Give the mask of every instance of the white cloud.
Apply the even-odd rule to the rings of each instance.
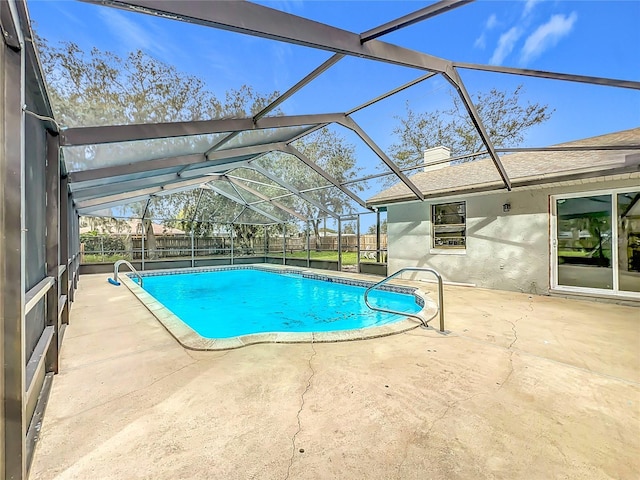
[[[147,49],[152,43],[152,37],[139,25],[120,12],[114,9],[101,9],[100,14],[109,30],[125,41],[131,44],[130,50],[138,48],[143,49]]]
[[[537,3],[538,3],[542,0],[526,0],[524,9],[522,15],[523,18],[528,16],[531,12]]]
[[[526,40],[521,53],[521,63],[524,64],[539,56],[546,50],[553,47],[558,43],[560,39],[568,35],[571,31],[577,19],[577,15],[575,11],[568,16],[561,14],[552,15],[548,22],[538,27]]]
[[[487,20],[485,26],[486,29],[488,30],[492,29],[498,25],[497,17],[496,14],[491,14]]]
[[[173,64],[173,56],[179,52],[169,45],[162,41],[162,32],[157,29],[153,24],[145,25],[139,22],[134,21],[125,14],[115,9],[100,9],[100,15],[109,31],[110,30],[114,37],[118,39],[123,51],[128,52],[140,49],[155,56],[160,59]]]
[[[498,41],[498,44],[489,62],[494,65],[500,65],[507,56],[513,51],[515,44],[521,36],[522,32],[520,28],[514,26],[506,32],[501,35]]]
[[[478,38],[477,37],[474,43],[474,47],[480,49],[484,50],[486,47],[486,32],[494,28],[498,25],[498,22],[496,14],[491,14],[487,19],[485,23],[483,31]]]

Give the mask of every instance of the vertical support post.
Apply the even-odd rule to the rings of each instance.
[[[0,478],[13,479],[26,479],[25,359],[24,303],[25,299],[25,245],[24,230],[25,226],[24,207],[25,138],[24,115],[21,109],[25,101],[25,53],[23,36],[18,32],[19,46],[11,49],[4,40],[0,41],[0,150],[0,183],[2,190],[0,197],[0,283],[0,372]],[[0,2],[3,21],[18,20],[12,2]]]
[[[68,254],[67,263],[68,282],[67,286],[68,304],[70,310],[71,304],[74,300],[74,294],[75,290],[74,286],[75,282],[74,273],[74,261],[73,254],[74,236],[72,235],[75,216],[71,194],[68,190],[65,202],[66,200],[67,204],[67,256]]]
[[[78,288],[78,283],[80,280],[80,215],[76,209],[76,219],[74,227],[73,236],[75,240],[76,247],[76,253],[74,254],[76,267],[74,277],[75,281],[73,285],[74,288]]]
[[[265,224],[263,227],[264,236],[263,249],[264,259],[264,263],[267,263],[268,251],[268,226]]]
[[[60,179],[59,199],[60,205],[59,217],[60,221],[59,227],[60,237],[59,249],[60,263],[65,269],[59,279],[60,293],[60,298],[64,301],[64,305],[60,319],[60,325],[66,325],[69,321],[69,279],[68,234],[69,230],[68,221],[69,217],[68,206],[68,178],[65,176]]]
[[[193,223],[192,221],[191,232],[190,230],[191,242],[191,265],[192,269],[195,265],[194,250],[194,234]]]
[[[357,266],[356,270],[359,274],[360,272],[360,255],[361,247],[360,249],[361,229],[360,231],[361,226],[360,221],[361,217],[359,213],[356,217],[357,218],[356,231],[356,243],[357,241],[356,250],[356,263],[357,261],[356,268]]]
[[[145,237],[148,230],[146,229],[144,224],[146,215],[149,209],[150,204],[153,197],[149,197],[147,201],[141,217],[142,235],[141,250],[141,267],[143,271],[145,268]],[[150,225],[152,236],[153,234],[153,224],[150,220]],[[149,258],[153,258],[152,254]]]
[[[145,232],[144,219],[142,219],[141,222],[141,230],[142,234],[141,239],[141,270],[145,271],[145,261],[144,257],[145,247]]]
[[[338,271],[342,271],[342,217],[339,216],[337,221],[338,223],[338,238],[337,236],[338,242],[337,246],[338,250]]]
[[[309,220],[307,220],[306,225],[306,252],[307,268],[311,267],[310,266],[310,224]]]
[[[286,266],[286,224],[282,223],[282,231],[283,251],[283,255],[282,264]]]
[[[439,326],[441,332],[445,332],[444,319],[444,305],[443,288],[443,284],[442,275],[436,274],[438,282],[439,310]]]
[[[60,211],[59,207],[60,197],[59,193],[60,175],[59,137],[47,133],[46,186],[46,275],[55,278],[54,284],[47,293],[46,302],[46,325],[54,327],[53,339],[47,352],[46,365],[46,372],[58,373],[59,347],[59,324],[58,319],[60,282],[58,274],[59,262],[59,240],[60,236],[59,225],[59,217]]]
[[[194,213],[191,219],[191,267],[193,268],[195,265],[194,238],[194,227],[195,219],[197,216],[198,210],[200,205],[204,190],[201,186],[199,193],[198,198],[195,204]]]
[[[73,280],[74,278],[73,286],[74,290],[78,288],[79,274],[79,261],[80,259],[79,254],[80,250],[79,233],[80,226],[79,218],[79,214],[77,210],[75,210],[74,221],[74,259],[74,273]]]
[[[230,248],[231,246],[230,255],[230,264],[234,266],[234,241],[233,234],[234,230],[233,228],[233,224],[230,224]]]
[[[379,210],[376,210],[376,262],[380,263],[381,259],[380,251],[381,245],[381,231],[380,218],[380,214]]]

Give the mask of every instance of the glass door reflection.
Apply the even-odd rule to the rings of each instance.
[[[621,193],[617,194],[618,258],[618,272],[619,290],[623,291],[640,292],[640,192],[635,192]]]
[[[612,246],[611,230],[612,208],[612,195],[600,195],[574,198],[556,199],[557,217],[557,245],[558,285],[588,288],[605,289],[613,289]]]

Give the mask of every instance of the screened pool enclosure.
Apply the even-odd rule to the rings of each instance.
[[[380,145],[377,127],[390,119],[376,116],[379,104],[403,96],[437,80],[460,101],[483,146],[481,150],[429,163],[431,167],[470,157],[488,157],[507,191],[512,187],[498,154],[509,149],[496,149],[460,73],[479,72],[632,91],[640,90],[640,82],[509,67],[459,62],[378,40],[387,34],[447,14],[472,2],[465,0],[441,0],[359,34],[251,2],[142,0],[89,2],[93,8],[145,17],[159,33],[170,21],[199,34],[218,32],[225,37],[219,48],[232,50],[237,39],[252,38],[250,46],[285,45],[306,60],[285,66],[295,79],[248,116],[213,111],[207,118],[180,111],[155,119],[153,110],[142,121],[131,113],[135,106],[110,104],[104,92],[104,111],[86,107],[81,101],[63,115],[49,86],[58,71],[42,68],[49,46],[34,35],[26,0],[0,1],[0,23],[3,39],[0,49],[1,118],[0,197],[0,360],[0,391],[4,405],[0,415],[0,479],[26,479],[54,374],[59,371],[59,351],[78,281],[81,259],[108,264],[118,257],[130,258],[140,268],[267,262],[337,269],[349,262],[364,272],[385,274],[386,247],[382,228],[385,212],[370,207],[365,199],[394,183],[402,183],[418,202],[430,196],[412,182],[411,175],[426,168],[422,155],[399,167]],[[354,174],[347,176],[319,165],[307,141],[322,131],[340,131],[356,144]],[[304,102],[296,101],[316,84],[352,91],[352,103],[333,110],[334,98],[326,96],[327,111],[305,111]],[[389,85],[386,90],[370,94],[366,84],[367,75],[379,76]],[[99,233],[91,247],[81,247],[81,229]],[[359,78],[348,78],[340,68],[356,64],[364,74]],[[105,237],[123,239],[117,248],[103,247]],[[179,44],[182,39],[159,35],[154,41]],[[317,254],[325,251],[336,252],[329,260]],[[76,87],[66,84],[70,97]],[[143,108],[146,97],[135,108]]]

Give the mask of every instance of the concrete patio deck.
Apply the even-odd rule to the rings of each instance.
[[[109,286],[106,275],[82,275],[63,343],[61,373],[55,377],[30,478],[35,479],[583,479],[640,479],[640,308],[634,307],[459,287],[444,289],[448,335],[422,329],[377,339],[325,344],[261,344],[223,352],[196,352],[183,349],[126,288]]]

